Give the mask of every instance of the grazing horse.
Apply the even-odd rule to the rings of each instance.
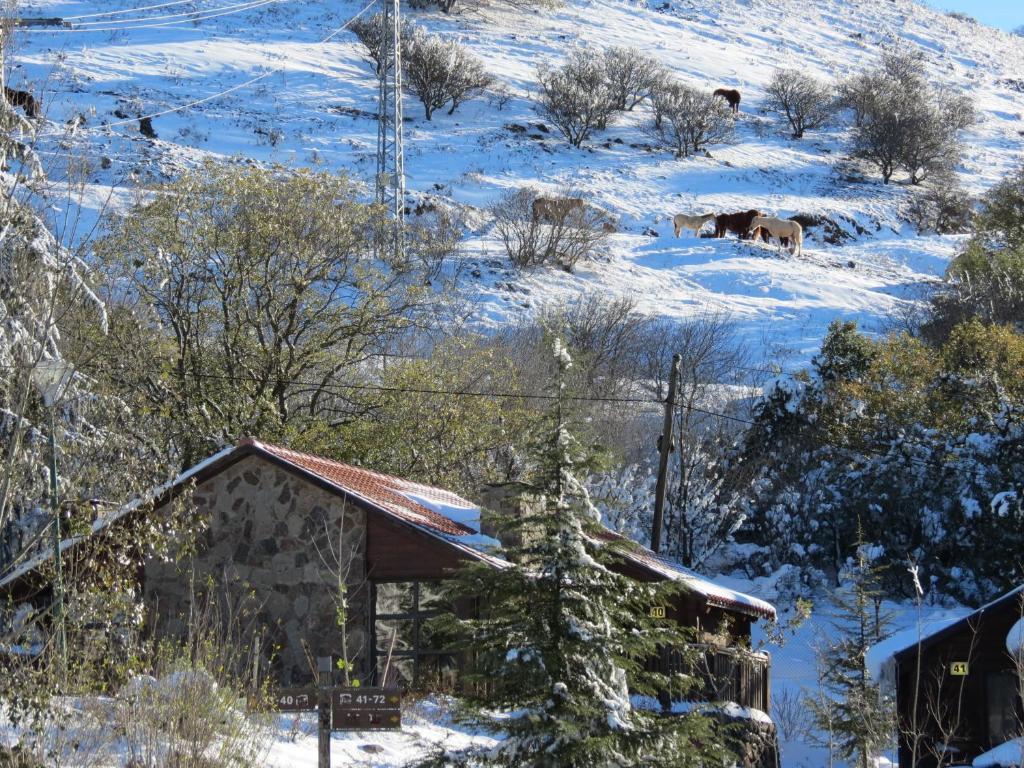
[[[752,219],[750,226],[751,230],[761,228],[774,237],[779,238],[779,252],[782,248],[782,239],[789,239],[790,251],[798,256],[802,256],[803,229],[799,223],[795,221],[770,217],[759,216]]]
[[[573,197],[555,198],[538,197],[533,201],[531,210],[533,222],[543,221],[556,222],[563,221],[574,210],[584,208],[584,201],[580,198]]]
[[[38,101],[34,98],[30,92],[14,89],[4,86],[4,96],[7,102],[13,106],[23,108],[27,116],[34,119],[40,117],[40,106]]]
[[[678,239],[683,228],[684,229],[693,230],[695,237],[699,236],[700,231],[704,224],[715,218],[715,213],[702,214],[704,215],[691,216],[684,214],[678,214],[674,216],[673,221],[675,235]]]
[[[743,238],[750,234],[755,240],[761,235],[759,230],[751,231],[751,224],[752,220],[763,215],[759,210],[753,209],[747,211],[728,214],[721,214],[715,217],[715,238],[723,238],[727,232],[732,232]]]
[[[718,88],[713,93],[714,96],[724,98],[733,112],[738,114],[741,99],[741,95],[739,91],[735,89],[730,89]]]

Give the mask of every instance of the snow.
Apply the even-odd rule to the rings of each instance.
[[[931,636],[945,629],[971,613],[965,609],[946,611],[939,615],[932,614],[928,620],[922,621],[920,627],[915,624],[892,634],[869,650],[866,660],[870,674],[875,681],[894,684],[893,671],[892,666],[895,654],[912,647]]]
[[[814,132],[794,142],[759,112],[767,82],[776,67],[795,67],[822,77],[844,76],[874,63],[881,46],[898,34],[925,52],[935,84],[974,95],[982,121],[968,131],[960,178],[972,194],[984,191],[1019,162],[1019,119],[1024,110],[1024,95],[1006,84],[1024,67],[1024,41],[1004,32],[979,28],[907,0],[863,0],[852,15],[846,0],[746,0],[673,1],[573,0],[533,13],[497,3],[450,15],[406,10],[407,19],[460,41],[480,57],[512,96],[502,110],[480,98],[426,124],[418,104],[407,98],[405,159],[410,202],[430,199],[457,210],[467,222],[464,262],[480,274],[462,285],[477,307],[475,322],[490,328],[591,291],[635,298],[640,312],[681,319],[712,311],[728,312],[742,340],[767,357],[781,350],[793,364],[809,359],[832,318],[853,319],[873,331],[919,296],[920,288],[938,279],[964,238],[915,234],[901,217],[911,192],[903,185],[856,180],[842,166],[847,136],[842,128]],[[91,159],[110,158],[109,168],[91,168],[85,183],[84,215],[77,230],[87,233],[105,200],[122,211],[136,188],[171,177],[210,158],[341,169],[368,181],[373,173],[376,142],[374,73],[363,50],[348,31],[322,41],[362,7],[360,0],[334,3],[326,14],[320,3],[275,2],[168,26],[140,26],[139,22],[162,12],[135,10],[124,0],[37,0],[31,13],[47,16],[130,10],[117,24],[97,24],[94,30],[17,29],[11,87],[39,84],[48,118],[39,146],[58,181],[68,164],[66,147]],[[538,63],[557,61],[571,46],[595,51],[611,45],[635,45],[664,62],[676,76],[697,87],[738,87],[744,95],[737,139],[702,156],[676,161],[662,151],[645,151],[647,106],[626,113],[584,149],[573,149],[553,134],[533,131],[539,120],[532,103]],[[582,265],[572,276],[554,268],[517,273],[505,263],[486,208],[504,192],[526,184],[550,194],[569,187],[621,220],[604,258]],[[819,228],[809,231],[803,259],[777,255],[773,246],[672,235],[670,217],[677,212],[744,210],[755,205],[771,213],[813,212],[830,217],[852,236],[839,246],[825,242]],[[201,98],[210,100],[153,121],[160,138],[149,142],[138,134],[134,114],[170,111]],[[64,123],[81,112],[87,120],[69,136]],[[509,132],[511,124],[524,126],[537,137]]]
[[[1006,637],[1006,646],[1009,653],[1013,656],[1018,658],[1024,655],[1024,617],[1022,617],[1011,628]]]
[[[774,725],[772,718],[767,713],[755,708],[742,706],[734,702],[707,702],[677,701],[671,703],[669,711],[674,714],[687,714],[693,712],[720,712],[732,718],[749,720],[769,725]],[[633,708],[652,711],[661,711],[662,707],[658,700],[649,696],[634,695],[630,697]]]
[[[1024,762],[1024,739],[1015,739],[1004,743],[975,758],[972,764],[975,768],[1019,768]]]

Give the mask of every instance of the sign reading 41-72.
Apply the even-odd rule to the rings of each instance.
[[[332,729],[337,730],[384,730],[401,728],[401,693],[396,688],[335,688],[332,694]]]

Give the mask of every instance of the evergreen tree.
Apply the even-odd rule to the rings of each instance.
[[[720,751],[712,722],[703,715],[667,716],[653,708],[634,707],[633,693],[653,703],[658,692],[684,693],[693,680],[683,675],[668,676],[644,671],[644,663],[664,645],[683,646],[688,638],[687,631],[650,618],[651,607],[664,604],[677,587],[639,582],[610,570],[609,565],[627,542],[602,528],[581,477],[590,465],[589,452],[570,432],[563,411],[562,376],[572,363],[560,341],[554,344],[559,373],[558,396],[533,449],[533,475],[525,510],[506,520],[501,533],[509,566],[466,565],[450,589],[454,604],[477,599],[482,609],[480,617],[448,620],[448,625],[474,663],[467,675],[463,715],[479,727],[506,735],[496,747],[444,751],[428,765],[571,767],[632,766],[696,766]]]
[[[820,675],[827,695],[809,702],[820,729],[834,735],[841,757],[855,760],[858,768],[870,768],[877,752],[892,740],[894,721],[892,701],[882,695],[878,683],[871,678],[866,659],[868,650],[888,633],[892,617],[882,609],[882,578],[885,567],[876,563],[881,553],[880,547],[866,544],[859,529],[857,552],[846,573],[846,585],[835,595],[834,638],[827,640],[819,650]]]

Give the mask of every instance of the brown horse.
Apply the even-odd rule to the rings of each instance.
[[[40,106],[38,101],[34,98],[30,92],[10,88],[5,86],[4,89],[4,96],[7,102],[13,106],[23,108],[27,116],[34,119],[40,117]]]
[[[738,113],[741,99],[741,95],[739,91],[735,89],[728,89],[720,88],[715,90],[713,94],[714,96],[724,98],[734,113]]]
[[[755,209],[747,210],[749,211],[726,214],[721,214],[715,217],[715,238],[723,238],[729,232],[733,232],[743,239],[749,234],[755,240],[761,236],[760,230],[756,229],[751,232],[751,223],[755,217],[762,216],[761,212]]]

